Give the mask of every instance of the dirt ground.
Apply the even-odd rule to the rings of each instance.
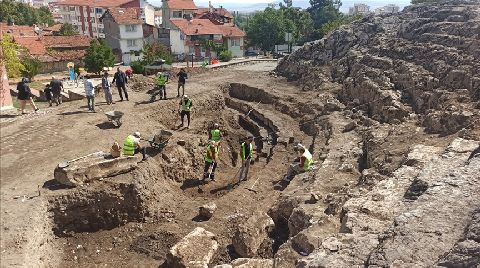
[[[106,267],[157,267],[163,264],[167,250],[178,240],[199,225],[214,232],[218,237],[222,248],[214,259],[215,264],[227,262],[234,257],[229,249],[232,225],[239,216],[252,214],[256,210],[267,211],[280,194],[273,190],[273,184],[280,179],[287,169],[286,163],[291,159],[288,146],[280,141],[269,158],[261,157],[252,167],[249,180],[230,190],[230,186],[238,170],[237,153],[241,137],[258,131],[241,128],[238,118],[243,112],[224,105],[231,83],[245,83],[260,88],[276,88],[277,98],[293,100],[285,113],[280,113],[273,107],[276,103],[264,104],[255,101],[233,99],[257,110],[261,108],[268,117],[278,116],[283,119],[278,130],[265,125],[261,132],[269,136],[272,132],[283,133],[284,138],[294,137],[298,141],[306,142],[312,139],[298,128],[298,118],[293,118],[295,105],[309,99],[308,93],[302,93],[282,79],[271,77],[268,73],[277,66],[273,61],[207,71],[206,73],[191,75],[185,91],[193,99],[194,110],[190,129],[176,129],[179,123],[175,115],[179,100],[175,96],[176,82],[172,81],[167,87],[168,100],[149,103],[148,88],[130,91],[130,102],[116,102],[113,107],[106,106],[102,96],[97,96],[97,113],[88,112],[84,101],[65,103],[59,107],[45,108],[38,113],[21,116],[5,114],[1,116],[1,250],[2,267],[13,266]],[[114,141],[120,142],[133,131],[139,131],[146,137],[161,128],[174,130],[174,137],[160,155],[150,151],[152,157],[142,163],[137,171],[90,184],[80,189],[57,189],[51,186],[53,171],[58,163],[100,150],[107,151]],[[150,217],[94,232],[73,232],[56,235],[51,231],[63,228],[61,220],[56,218],[59,201],[66,196],[81,195],[86,196],[111,184],[113,188],[124,180],[126,186],[138,180],[138,175],[144,175],[144,187],[156,194],[145,198]],[[215,122],[220,122],[226,136],[220,152],[222,160],[217,171],[216,181],[201,186],[197,181],[202,175],[204,146],[207,139],[206,128]],[[213,218],[208,221],[196,220],[199,206],[212,201],[217,204],[218,209]],[[112,109],[124,111],[123,124],[119,129],[110,127],[103,113]],[[91,203],[108,202],[99,199],[86,201],[85,206],[97,206]],[[186,140],[187,144],[183,147],[175,144],[179,140]],[[265,140],[263,147],[271,146]],[[107,192],[116,190],[103,189]]]

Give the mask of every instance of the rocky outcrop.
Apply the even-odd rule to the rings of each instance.
[[[257,256],[257,253],[265,239],[269,239],[269,234],[273,231],[274,223],[270,217],[264,213],[258,212],[249,218],[244,222],[239,224],[236,228],[234,235],[232,239],[232,244],[234,248],[236,253],[241,256],[246,258],[251,257]]]
[[[55,180],[64,185],[71,186],[78,186],[88,182],[102,178],[105,178],[129,172],[136,168],[140,160],[137,156],[129,157],[124,156],[116,158],[109,158],[108,155],[102,152],[99,152],[94,154],[88,155],[77,160],[69,161],[59,164],[54,171],[54,176]]]
[[[213,256],[218,248],[218,243],[214,234],[200,227],[197,227],[190,233],[173,246],[167,256],[167,261],[168,267],[177,268],[207,268]]]
[[[323,39],[307,44],[301,49],[280,61],[277,72],[291,80],[297,80],[309,90],[328,90],[331,83],[339,83],[344,87],[338,94],[338,98],[344,103],[362,110],[371,118],[380,122],[397,123],[410,117],[412,113],[422,114],[421,121],[429,132],[434,133],[450,134],[470,126],[477,116],[474,103],[480,96],[480,3],[474,0],[461,0],[459,1],[437,1],[433,4],[416,5],[407,7],[401,13],[382,16],[369,16],[332,32]]]

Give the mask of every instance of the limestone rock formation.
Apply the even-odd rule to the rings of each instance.
[[[245,258],[252,257],[256,256],[259,249],[264,240],[268,238],[269,233],[273,230],[274,224],[273,220],[266,214],[261,212],[258,212],[249,218],[244,222],[239,224],[236,228],[234,235],[232,239],[232,244],[237,254]]]
[[[480,117],[475,109],[475,103],[480,97],[480,4],[477,0],[461,0],[457,1],[437,1],[433,4],[414,5],[405,8],[403,12],[382,16],[369,16],[332,32],[323,39],[308,44],[282,60],[277,68],[277,73],[292,80],[298,80],[308,90],[328,89],[333,82],[343,85],[337,96],[343,103],[364,111],[373,119],[382,122],[397,123],[406,119],[413,113],[422,115],[420,121],[430,133],[452,134],[463,128],[467,128]]]
[[[177,268],[208,268],[208,265],[218,248],[218,243],[214,234],[200,227],[197,227],[190,233],[173,246],[167,256],[167,261],[168,267]]]

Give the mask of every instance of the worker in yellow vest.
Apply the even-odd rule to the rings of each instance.
[[[214,182],[215,175],[215,171],[217,167],[218,153],[218,148],[215,142],[213,141],[209,141],[209,143],[207,147],[204,159],[205,159],[204,173],[203,180],[210,179]],[[211,172],[210,171],[210,167],[212,167]]]
[[[192,100],[188,98],[187,94],[186,96],[185,94],[179,104],[180,113],[181,119],[181,123],[180,127],[183,127],[184,125],[184,118],[186,114],[187,118],[188,123],[187,128],[189,128],[190,124],[190,114],[192,107]]]
[[[295,175],[311,170],[313,162],[313,158],[311,153],[303,146],[299,146],[296,148],[299,155],[298,160],[298,161],[291,164],[288,170],[286,175],[279,183],[274,186],[274,189],[281,190],[282,190],[288,185]]]
[[[123,150],[123,155],[126,156],[133,156],[137,153],[141,152],[143,157],[142,161],[146,159],[146,148],[141,146],[140,139],[141,141],[141,136],[139,132],[136,132],[131,135],[127,136],[124,141]]]
[[[160,95],[160,100],[164,99],[164,100],[168,99],[166,97],[166,87],[167,79],[164,73],[162,72],[158,72],[155,78],[155,88],[150,100],[151,102],[155,101],[157,95]]]
[[[217,123],[215,123],[213,127],[208,134],[209,134],[209,140],[215,141],[218,144],[222,136],[222,134],[219,128],[219,124]]]
[[[238,183],[239,183],[243,180],[247,180],[247,178],[250,166],[252,161],[253,161],[254,145],[253,146],[254,137],[252,136],[248,136],[246,140],[241,144],[240,155],[242,161],[242,165],[239,174],[239,179]]]

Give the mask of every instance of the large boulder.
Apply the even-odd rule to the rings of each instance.
[[[232,267],[233,268],[272,268],[273,266],[273,260],[271,259],[256,259],[244,258],[240,258],[235,260],[231,263]]]
[[[261,245],[268,237],[274,227],[274,223],[272,219],[266,214],[262,212],[258,212],[249,218],[244,222],[239,224],[236,228],[232,241],[233,246],[236,252],[242,257],[253,257],[257,255],[257,251],[259,250]]]
[[[109,155],[103,152],[99,152],[85,156],[74,161],[73,160],[61,163],[54,169],[54,176],[55,180],[64,185],[71,186],[78,186],[91,181],[129,172],[137,167],[139,161],[140,161],[139,157],[134,156],[130,157],[123,156],[118,158],[110,158]]]
[[[167,255],[167,267],[176,268],[207,268],[213,256],[218,248],[218,243],[214,234],[200,227],[198,227],[182,239],[170,249],[170,251]]]

